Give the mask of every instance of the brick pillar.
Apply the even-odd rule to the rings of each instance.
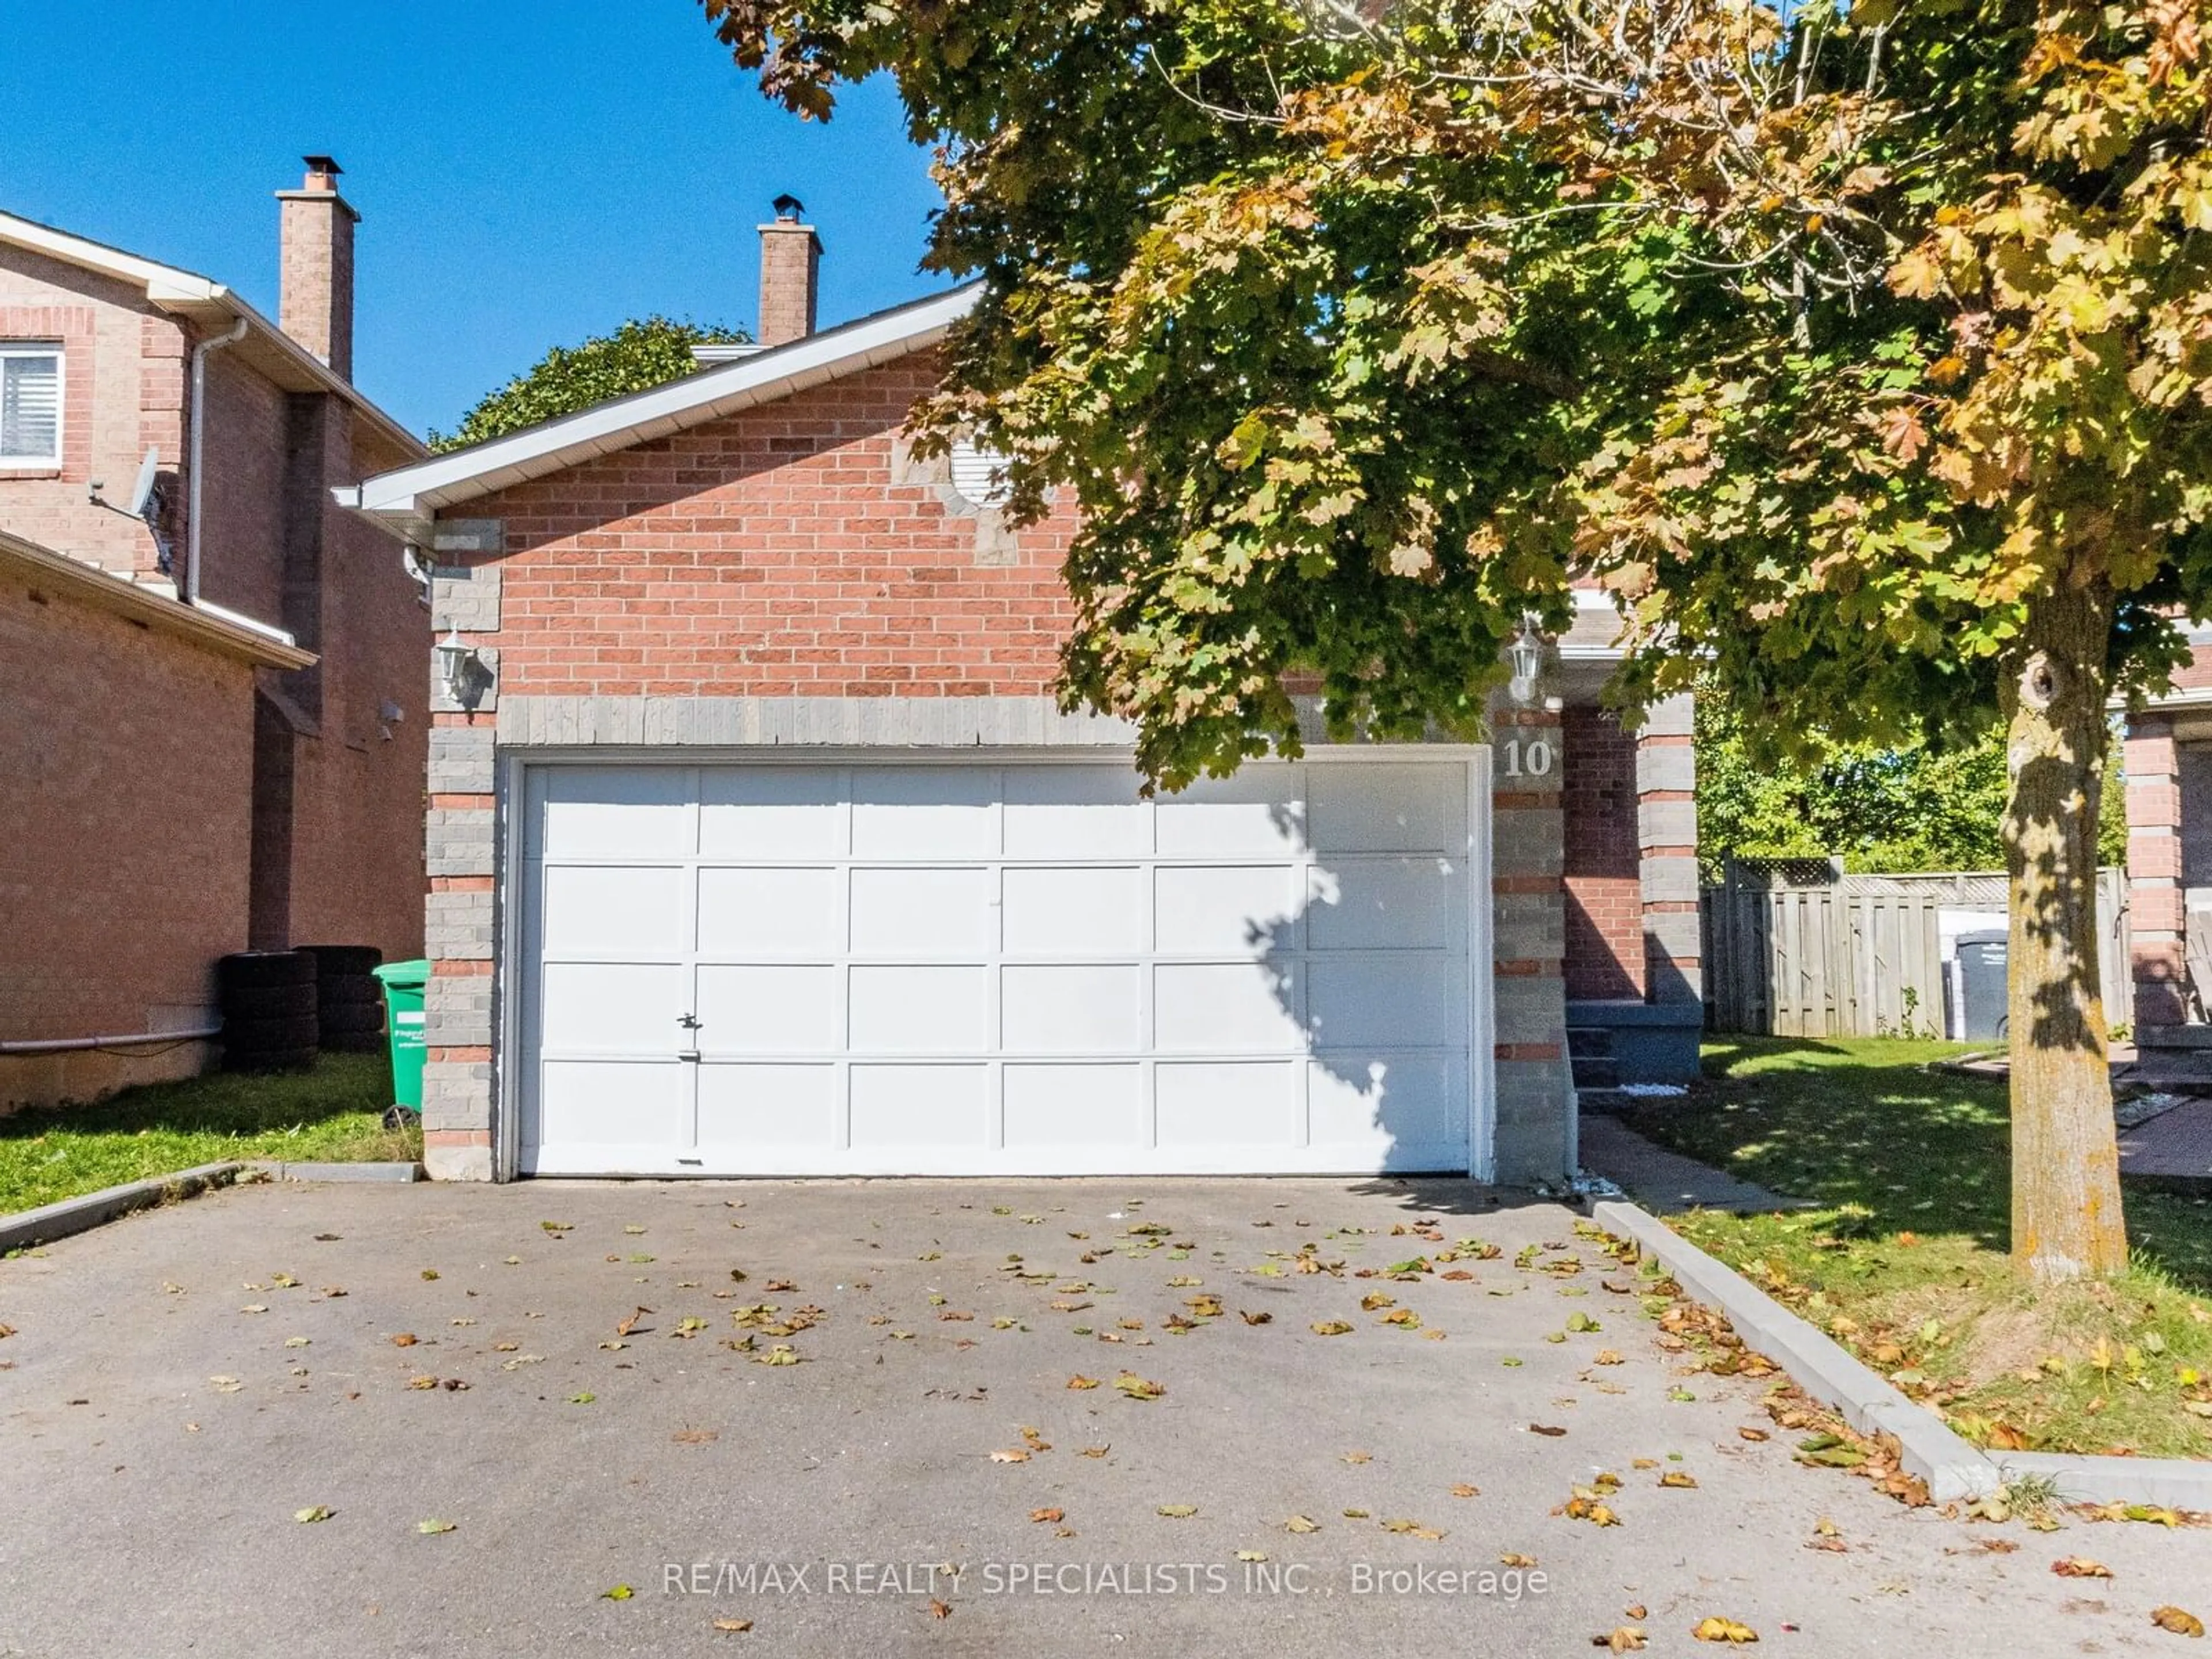
[[[2131,721],[2124,746],[2131,972],[2134,992],[2134,1022],[2137,1029],[2179,1025],[2187,1021],[2180,781],[2172,720],[2165,716],[2148,715]]]
[[[433,1179],[485,1181],[494,1178],[496,887],[497,859],[495,686],[465,708],[453,702],[428,664],[433,680],[426,845],[425,953],[432,966],[425,1002],[424,1166]],[[495,634],[500,623],[501,584],[497,563],[435,567],[432,584],[434,631]]]
[[[1557,1183],[1575,1173],[1578,1152],[1574,1098],[1566,1048],[1565,989],[1565,912],[1561,714],[1557,706],[1520,708],[1501,702],[1492,709],[1492,954],[1496,1099],[1495,1174],[1500,1184]]]
[[[1683,693],[1651,707],[1638,733],[1637,760],[1639,863],[1641,871],[1647,1000],[1655,1003],[1701,1003],[1703,998],[1695,800],[1694,705],[1692,696]]]

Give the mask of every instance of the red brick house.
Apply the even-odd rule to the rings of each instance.
[[[1615,625],[1594,603],[1525,705],[1499,698],[1493,744],[1329,745],[1152,801],[1139,797],[1121,724],[1054,705],[1066,518],[1015,530],[996,511],[988,457],[918,461],[901,438],[966,289],[813,332],[814,233],[790,216],[763,228],[763,350],[706,349],[702,370],[675,384],[366,480],[342,499],[430,558],[444,679],[430,741],[427,1164],[446,1179],[550,1175],[1455,1171],[1511,1182],[1557,1181],[1576,1168],[1569,998],[1594,1028],[1617,1012],[1695,1032],[1698,939],[1687,704],[1662,708],[1633,741],[1594,708]]]
[[[351,385],[353,210],[337,191],[336,164],[313,157],[304,189],[281,193],[282,320],[272,322],[220,283],[0,212],[0,777],[5,777],[9,845],[0,855],[0,1106],[93,1097],[123,1083],[191,1073],[205,1063],[216,1011],[212,964],[228,951],[303,943],[368,943],[402,957],[418,952],[428,616],[396,540],[331,502],[330,489],[422,458],[425,447]]]

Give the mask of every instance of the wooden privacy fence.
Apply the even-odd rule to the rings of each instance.
[[[1770,872],[1732,867],[1725,884],[1704,890],[1701,914],[1707,1022],[1714,1030],[1808,1037],[1944,1034],[1946,965],[1939,911],[1996,912],[1983,927],[2003,927],[2004,877],[1987,872],[1858,877],[1822,872],[1818,861],[1792,860],[1789,867]],[[2100,871],[2097,892],[2102,986],[2109,1018],[2125,1022],[2130,1014],[2125,872]]]

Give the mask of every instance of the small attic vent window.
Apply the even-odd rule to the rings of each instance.
[[[950,455],[952,488],[966,501],[978,508],[996,509],[1005,507],[1011,497],[1006,457],[964,438],[954,441]]]

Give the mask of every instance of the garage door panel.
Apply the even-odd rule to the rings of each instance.
[[[685,951],[684,873],[681,867],[631,867],[553,865],[544,869],[544,945],[550,956],[611,960],[645,957],[679,958]]]
[[[1135,774],[1128,766],[1054,766],[1008,768],[1005,772],[1004,853],[1008,858],[1058,860],[1141,855],[1152,853],[1152,820],[1146,804],[1137,796]]]
[[[697,971],[699,1028],[695,1038],[702,1052],[708,1054],[832,1053],[843,1046],[842,969],[834,966],[702,965]]]
[[[1001,1048],[1009,1054],[1139,1054],[1143,1048],[1141,969],[1134,965],[1008,965],[1001,969]]]
[[[1335,1146],[1369,1146],[1385,1156],[1398,1151],[1463,1144],[1464,1128],[1453,1106],[1456,1056],[1437,1054],[1379,1054],[1369,1048],[1346,1052],[1324,1050],[1310,1063],[1308,1088],[1310,1133],[1315,1144]]]
[[[1004,870],[1002,908],[1003,948],[1008,956],[1070,955],[1082,957],[1141,955],[1147,945],[1146,916],[1150,903],[1146,870],[1137,866],[1017,867]]]
[[[1155,968],[1155,1042],[1161,1052],[1241,1053],[1303,1049],[1304,1036],[1297,1012],[1298,969],[1248,963],[1230,964],[1162,963]]]
[[[1465,848],[1468,781],[1465,769],[1457,765],[1403,763],[1309,768],[1312,844],[1320,854],[1419,850],[1459,854]]]
[[[1116,1151],[1133,1155],[1146,1146],[1143,1107],[1143,1073],[1138,1065],[1039,1065],[1009,1063],[1003,1068],[1005,1151],[1016,1155],[1066,1149]]]
[[[1307,965],[1310,977],[1309,1024],[1317,1044],[1330,1047],[1365,1044],[1389,1047],[1461,1042],[1462,1036],[1453,1020],[1459,975],[1457,961],[1437,954],[1392,953],[1357,957],[1316,957]]]
[[[850,1071],[852,1145],[855,1152],[909,1151],[941,1155],[955,1152],[980,1155],[988,1146],[988,1068],[980,1064],[914,1066],[854,1064]]]
[[[532,775],[534,787],[539,791],[539,810],[532,814],[525,852],[530,857],[638,859],[690,853],[691,786],[682,769],[578,767],[541,769]]]
[[[679,1018],[690,1007],[688,969],[672,964],[554,963],[542,968],[542,1014],[544,1045],[550,1054],[641,1054],[672,1058],[679,1047]]]
[[[1163,955],[1248,957],[1255,951],[1297,949],[1299,912],[1297,866],[1288,863],[1272,866],[1162,866],[1156,873],[1155,927],[1158,949]]]
[[[858,955],[964,957],[983,957],[997,948],[995,872],[983,868],[856,868],[851,871],[851,949]]]
[[[1309,946],[1316,951],[1340,949],[1445,949],[1464,925],[1465,891],[1459,863],[1444,856],[1433,854],[1393,858],[1346,858],[1314,867],[1310,872],[1310,896],[1305,918]]]
[[[842,871],[823,868],[702,866],[698,873],[697,949],[702,956],[772,958],[781,957],[836,957],[845,948],[840,927]]]
[[[1224,779],[1200,779],[1176,793],[1161,795],[1156,803],[1157,851],[1164,857],[1202,857],[1294,854],[1304,851],[1305,809],[1300,781],[1312,768],[1260,766],[1249,768]]]
[[[538,1145],[547,1147],[671,1147],[679,1143],[684,1112],[683,1066],[672,1060],[652,1063],[611,1061],[548,1060],[543,1068],[538,1103]]]
[[[1163,1061],[1156,1068],[1157,1147],[1164,1153],[1237,1147],[1280,1154],[1297,1143],[1297,1065],[1294,1062],[1194,1063]]]
[[[714,768],[702,770],[700,788],[700,852],[708,858],[831,858],[843,853],[844,784],[840,769],[780,766],[741,769]]]
[[[988,768],[946,766],[855,769],[852,791],[852,853],[860,859],[989,858],[999,853],[995,773]]]
[[[981,967],[860,964],[850,968],[849,1045],[854,1053],[952,1054],[982,1051],[988,1046],[988,971]]]
[[[832,1065],[708,1063],[697,1066],[699,1146],[720,1151],[718,1168],[775,1170],[785,1167],[760,1152],[827,1153],[835,1148],[840,1081],[837,1068]]]

